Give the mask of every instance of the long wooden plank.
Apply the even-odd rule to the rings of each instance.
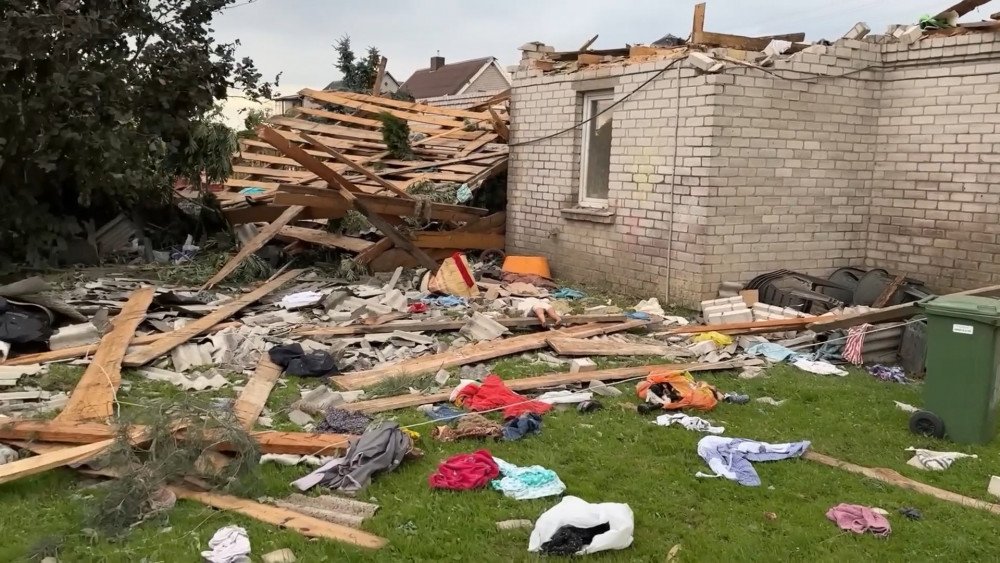
[[[547,338],[553,336],[573,336],[581,338],[622,331],[645,326],[649,321],[633,320],[620,323],[583,325],[554,331],[516,336],[502,340],[473,344],[439,354],[417,358],[369,370],[356,372],[334,378],[334,384],[347,389],[359,389],[395,377],[414,377],[444,369],[485,361],[495,358],[545,347]]]
[[[84,462],[94,458],[106,452],[114,443],[115,439],[108,439],[101,441],[68,448],[63,448],[39,455],[0,465],[0,484],[10,482],[20,478],[40,473],[52,469],[72,464]]]
[[[122,360],[139,324],[143,321],[154,295],[154,287],[144,287],[134,291],[113,321],[113,329],[103,336],[93,359],[74,389],[66,406],[55,419],[66,422],[89,420],[107,420],[113,413],[115,394],[120,384]]]
[[[267,355],[263,354],[254,373],[248,381],[234,403],[233,408],[234,416],[244,429],[251,430],[259,417],[274,386],[282,373],[282,369],[270,361]]]
[[[382,105],[378,105],[350,98],[342,95],[338,92],[318,91],[306,89],[299,92],[305,96],[326,102],[348,107],[377,115],[384,112],[396,116],[409,122],[413,121],[446,127],[460,129],[464,126],[464,122],[456,118],[444,117],[422,113],[403,111]],[[389,101],[383,98],[382,103]]]
[[[477,250],[504,249],[506,242],[505,235],[495,234],[464,232],[434,232],[426,231],[413,233],[413,243],[420,248],[431,248],[438,249],[443,248],[454,249]]]
[[[231,226],[249,223],[271,222],[277,219],[290,205],[265,204],[240,208],[223,210],[223,215]],[[299,220],[311,220],[341,218],[346,215],[346,208],[336,209],[328,207],[322,208],[307,208],[299,216]]]
[[[100,343],[72,347],[63,349],[14,357],[4,362],[0,362],[0,366],[17,366],[52,362],[76,358],[81,358],[96,352]],[[152,343],[172,333],[173,332],[161,333],[140,336],[132,339],[129,346],[133,346]],[[242,326],[242,322],[235,321],[217,324],[206,332],[213,333],[228,328]]]
[[[422,250],[416,247],[394,227],[351,193],[350,188],[351,184],[344,178],[295,146],[289,143],[272,129],[263,125],[258,131],[258,136],[273,145],[278,150],[296,161],[328,183],[329,187],[339,189],[341,196],[352,204],[356,210],[363,214],[372,225],[396,245],[407,250],[425,267],[432,271],[436,271],[437,263]]]
[[[279,231],[278,236],[281,238],[289,238],[322,246],[347,250],[351,252],[362,252],[372,246],[375,243],[359,238],[346,236],[319,230],[301,227],[287,226]]]
[[[233,173],[264,176],[283,179],[289,181],[300,179],[309,175],[308,172],[301,170],[291,170],[275,168],[270,168],[250,166],[235,164],[233,167]]]
[[[590,356],[595,355],[618,356],[647,355],[668,355],[670,351],[669,347],[660,345],[648,344],[638,344],[608,341],[591,340],[563,337],[552,337],[547,339],[548,345],[559,354],[569,356]]]
[[[302,131],[310,131],[336,137],[365,140],[366,141],[381,142],[383,139],[381,133],[360,128],[354,127],[347,127],[327,124],[299,119],[283,117],[272,117],[267,122],[273,126],[283,126],[300,132],[300,137]]]
[[[491,117],[492,124],[497,135],[506,143],[509,139],[510,133],[508,125],[505,122],[496,112],[492,107],[488,107],[487,110]]]
[[[461,329],[468,322],[464,320],[447,320],[441,321],[432,320],[428,321],[413,321],[395,322],[378,325],[355,325],[343,327],[302,327],[294,331],[296,335],[309,336],[343,336],[401,331],[448,331]],[[624,315],[569,315],[561,318],[559,326],[566,326],[593,323],[609,323],[624,322],[629,319]],[[516,318],[494,319],[500,324],[508,328],[523,328],[541,326],[541,321],[535,317]]]
[[[281,275],[250,292],[223,304],[215,311],[185,326],[125,357],[124,362],[125,366],[141,366],[163,355],[194,337],[206,332],[214,325],[227,319],[231,316],[300,275],[304,270],[292,270]]]
[[[386,189],[405,199],[414,199],[408,193],[398,188],[394,185],[340,153],[334,149],[325,145],[319,140],[304,133],[299,135],[317,149],[324,151],[337,161],[348,166],[351,169]]]
[[[732,334],[744,330],[766,331],[772,328],[771,332],[782,332],[786,330],[801,328],[815,323],[818,317],[793,317],[795,318],[717,324],[711,325],[686,325],[669,330],[667,334],[696,334],[706,332],[719,332],[727,334]]]
[[[773,39],[780,39],[790,41],[800,41],[804,39],[804,33],[797,33],[774,36],[752,37],[700,31],[692,34],[693,37],[692,44],[719,46],[742,50],[755,51],[762,51]]]
[[[855,315],[834,317],[835,318],[821,317],[814,323],[807,327],[816,332],[846,328],[865,323],[875,323],[906,319],[922,312],[917,302],[908,302]],[[948,295],[960,295],[989,296],[1000,295],[1000,285],[994,285],[953,293]]]
[[[200,289],[204,291],[211,288],[235,272],[242,262],[251,255],[259,250],[268,242],[283,228],[296,218],[304,211],[305,207],[293,205],[289,207],[274,221],[261,230],[249,241],[214,275]]]
[[[380,57],[375,79],[372,88],[372,95],[375,97],[380,97],[381,93],[382,83],[384,79],[386,71],[387,59],[385,56]]]
[[[533,377],[505,380],[505,385],[513,391],[523,391],[588,382],[594,380],[606,382],[645,376],[654,370],[670,370],[691,372],[736,369],[743,366],[741,359],[723,362],[712,363],[665,364],[609,369],[576,373],[560,372]],[[380,398],[346,404],[341,408],[371,414],[448,400],[453,388],[433,394],[423,395],[409,394],[398,396]]]
[[[334,540],[369,549],[379,549],[389,543],[385,539],[363,531],[346,526],[331,523],[287,509],[228,495],[197,491],[191,488],[174,485],[169,487],[179,499],[194,500],[215,508],[238,513],[253,519],[298,532],[304,536]]]
[[[955,4],[941,11],[936,17],[937,18],[945,17],[950,11],[954,11],[960,17],[991,1],[989,0],[961,0]]]
[[[840,460],[814,451],[807,451],[802,457],[811,461],[850,472],[905,489],[932,496],[938,499],[963,506],[980,509],[991,513],[1000,515],[1000,505],[972,498],[922,483],[906,477],[893,470],[886,468],[872,468],[861,466]]]
[[[692,30],[692,38],[696,34],[704,31],[706,4],[704,1],[695,5],[694,12]]]
[[[460,119],[489,119],[483,113],[419,103],[396,100],[389,98],[378,98],[350,92],[335,92],[339,97],[356,101],[369,102],[376,106],[406,110],[406,111],[426,114],[450,117]],[[305,90],[298,92],[305,95]]]
[[[487,209],[460,205],[433,202],[429,203],[418,202],[408,199],[370,194],[360,194],[356,197],[373,211],[383,215],[414,216],[419,211],[425,216],[440,220],[459,222],[465,222],[475,220],[490,213]],[[285,194],[301,194],[312,195],[325,199],[328,206],[340,209],[349,209],[352,204],[338,192],[321,187],[314,186],[286,185],[279,186],[278,195]]]
[[[340,113],[321,109],[299,106],[293,109],[298,113],[316,117],[321,117],[333,121],[351,124],[369,128],[378,131],[382,126],[381,120]],[[444,131],[455,134],[448,136],[455,139],[466,139],[474,137],[474,132],[450,129],[437,126],[414,122],[409,124],[411,131],[424,133],[430,135],[436,135]]]

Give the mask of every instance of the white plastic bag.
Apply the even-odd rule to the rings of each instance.
[[[560,527],[568,525],[583,528],[589,528],[609,523],[610,530],[595,537],[590,544],[575,554],[580,555],[607,550],[628,548],[633,540],[634,521],[632,509],[626,504],[618,503],[608,503],[592,504],[574,496],[565,496],[562,501],[541,515],[536,522],[529,539],[528,552],[540,552],[542,544],[548,541]]]

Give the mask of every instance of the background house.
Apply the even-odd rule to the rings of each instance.
[[[295,107],[301,106],[305,104],[311,108],[314,104],[307,99],[304,100],[301,95],[296,93],[273,98],[274,104],[273,114],[280,115]],[[400,83],[388,71],[384,75],[381,90],[382,94],[391,94],[397,92],[400,88]],[[323,90],[342,90],[343,81],[337,80],[331,82],[324,87]]]
[[[487,57],[446,64],[444,57],[436,56],[430,58],[430,67],[415,71],[399,88],[409,93],[416,101],[438,105],[472,105],[504,90],[510,87],[510,79],[505,70],[501,68],[495,57]]]

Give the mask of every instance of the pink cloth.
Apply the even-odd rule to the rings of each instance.
[[[488,450],[479,450],[470,454],[459,454],[449,458],[440,464],[436,472],[429,476],[429,483],[432,488],[439,489],[462,490],[477,489],[485,486],[493,479],[499,476],[499,468]]]
[[[475,411],[485,411],[503,407],[503,415],[504,419],[516,417],[525,412],[530,412],[541,415],[553,408],[549,404],[539,401],[530,400],[510,390],[496,374],[489,374],[480,384],[470,383],[458,390],[456,394],[456,402],[462,407]]]
[[[882,515],[867,507],[842,503],[829,509],[826,515],[828,519],[834,522],[843,530],[861,534],[869,531],[876,536],[881,537],[888,536],[891,532],[890,522]]]
[[[847,337],[842,355],[844,359],[855,365],[859,365],[863,364],[862,351],[866,331],[873,325],[865,323],[850,328]]]

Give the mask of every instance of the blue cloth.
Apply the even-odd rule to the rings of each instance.
[[[456,199],[458,203],[464,203],[472,199],[473,195],[472,189],[466,184],[462,184],[456,192]]]
[[[866,369],[870,374],[880,380],[890,382],[905,384],[908,382],[905,372],[901,366],[888,366],[877,364],[872,366],[868,366]]]
[[[580,299],[585,297],[585,294],[577,290],[569,288],[560,288],[555,291],[551,293],[551,296],[558,299]]]
[[[738,438],[730,438],[718,436],[706,436],[699,441],[697,447],[698,454],[705,460],[713,471],[714,475],[698,473],[698,477],[723,477],[736,481],[745,486],[759,486],[761,481],[751,462],[780,460],[801,456],[811,445],[809,441],[773,444]]]
[[[491,485],[495,490],[502,491],[504,495],[519,500],[534,499],[562,494],[566,487],[555,472],[537,465],[526,467],[518,467],[499,458],[493,458],[499,469],[502,478],[492,480]]]
[[[263,188],[257,187],[248,187],[237,192],[242,195],[257,195],[265,193],[267,191]]]
[[[425,415],[432,420],[437,421],[455,422],[459,417],[463,416],[465,412],[457,409],[446,403],[435,405],[428,405],[424,408],[421,408]]]
[[[643,312],[633,311],[634,312],[629,312],[625,314],[626,317],[633,320],[651,320],[651,316],[647,313]]]
[[[750,356],[764,355],[768,360],[780,362],[795,356],[799,355],[799,353],[784,346],[774,343],[767,342],[755,344],[746,351]]]
[[[529,434],[536,434],[540,432],[542,421],[541,416],[530,412],[525,412],[520,415],[505,422],[503,428],[503,436],[505,440],[512,441],[518,440]]]
[[[467,306],[467,301],[463,298],[451,295],[444,295],[442,296],[431,296],[423,298],[421,301],[429,305],[436,305],[442,307],[448,308],[460,306]]]

